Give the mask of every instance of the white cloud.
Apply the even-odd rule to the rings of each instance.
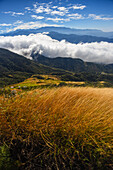
[[[102,42],[98,43],[97,42],[91,43],[85,43],[75,44],[69,43],[64,40],[60,41],[55,40],[46,35],[40,33],[38,34],[32,34],[28,36],[23,35],[19,36],[9,37],[0,37],[0,47],[8,49],[23,55],[26,55],[26,57],[30,57],[32,53],[36,54],[37,52],[41,52],[41,54],[45,55],[45,56],[53,58],[58,56],[65,57],[80,58],[84,60],[85,61],[95,62],[104,63],[113,63],[113,43]]]
[[[27,22],[29,23],[24,23],[14,28],[14,31],[18,29],[31,29],[36,28],[40,26],[40,23],[36,22]]]
[[[45,18],[43,16],[31,15],[32,18],[40,20]]]
[[[43,13],[44,11],[44,10],[43,6],[41,6],[35,9],[36,14],[37,13]]]
[[[59,7],[58,6],[54,6],[51,8],[55,9]]]
[[[71,8],[69,9],[73,8],[74,10],[78,9],[82,10],[87,7],[85,6],[87,5],[74,5],[68,8]]]
[[[37,8],[37,4],[33,4],[34,8]]]
[[[30,11],[32,9],[29,7],[25,7],[26,10]]]
[[[17,15],[21,16],[19,15],[24,15],[24,13],[18,12],[9,11],[7,12],[3,12],[6,14],[11,14],[11,16],[19,16]]]
[[[45,20],[50,20],[54,22],[57,22],[62,21],[60,22],[66,21],[70,21],[70,19],[68,18],[64,19],[66,18],[59,18],[55,17],[57,18],[48,18]]]
[[[79,19],[84,19],[84,17],[80,14],[77,13],[73,14],[68,14],[68,17],[71,19],[76,19],[74,20]]]
[[[57,11],[55,10],[50,13],[53,15],[57,15],[64,16],[65,14],[65,12],[61,11]]]
[[[94,20],[113,20],[113,18],[108,17],[104,17],[103,15],[90,14],[89,14],[88,18],[92,18]]]
[[[21,24],[24,22],[20,20],[18,20],[11,25],[15,25],[13,26]]]
[[[59,7],[57,8],[61,11],[65,11],[67,9],[64,7]]]
[[[47,4],[52,4],[53,2],[52,1]]]
[[[46,7],[44,11],[46,14],[50,14],[52,10],[48,7],[47,8]]]
[[[11,26],[11,24],[3,23],[1,24],[0,25],[0,26],[4,27]]]
[[[74,5],[74,4],[70,4],[69,6],[68,5],[62,6],[62,5],[55,6],[53,5],[53,2],[50,3],[36,3],[33,5],[34,6],[34,9],[33,10],[37,14],[43,13],[48,15],[48,14],[50,15],[53,16],[53,15],[64,16],[68,14],[73,15],[73,16],[70,16],[71,19],[83,19],[84,17],[82,17],[82,15],[79,14],[78,16],[74,16],[75,14],[73,15],[72,10],[71,9],[75,10],[75,9],[79,9],[82,10],[87,7],[85,5],[77,4]],[[73,17],[73,18],[71,18],[71,17]],[[47,17],[49,17],[47,16]],[[69,20],[70,20],[70,19]]]
[[[35,7],[35,12],[38,13],[45,13],[49,14],[51,12],[51,8],[50,10],[49,6],[43,7],[45,6],[40,5],[37,9],[37,7]]]
[[[35,22],[31,22],[23,23],[19,25],[17,25],[15,26],[14,24],[12,25],[16,27],[6,30],[8,31],[6,32],[15,31],[19,29],[34,29],[42,27],[50,26],[54,26],[57,27],[62,26],[57,24],[52,24],[40,23],[37,21]]]

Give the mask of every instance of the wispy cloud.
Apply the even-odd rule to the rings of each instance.
[[[58,7],[59,12],[60,11],[63,11],[66,15],[66,13],[70,13],[69,12],[68,8],[61,6],[63,7]]]
[[[29,23],[24,23],[14,28],[14,30],[21,29],[31,29],[38,28],[43,26],[47,26],[49,24],[41,24],[38,22],[27,22]]]
[[[70,21],[70,19],[68,18],[59,18],[55,17],[57,18],[48,18],[45,20],[50,20],[54,22],[59,22],[59,21],[63,23],[64,21],[67,22],[65,21]]]
[[[0,24],[0,26],[5,27],[11,26],[12,24],[11,24],[4,23]]]
[[[15,23],[12,24],[13,28],[9,28],[7,31],[7,32],[19,30],[17,29],[34,29],[42,27],[51,26],[59,27],[62,25],[55,24],[51,24],[41,23],[37,21],[35,22],[30,22],[24,23],[17,25],[15,25]]]
[[[26,10],[30,11],[32,9],[29,7],[25,7]]]
[[[18,25],[23,23],[23,21],[19,20],[18,20],[11,25]]]
[[[102,15],[90,14],[89,14],[88,18],[92,18],[94,20],[105,20],[105,21],[109,20],[113,20],[113,18],[109,17],[106,17]]]
[[[52,6],[53,10],[54,9],[58,8],[58,6]]]
[[[8,23],[4,23],[0,24],[0,27],[7,27],[7,29],[5,30],[0,30],[0,32],[1,34],[5,32],[9,32],[10,31],[8,30],[13,31],[12,28],[13,27],[19,27],[17,26],[23,23],[23,21],[19,20],[17,20],[17,21],[11,24]]]
[[[74,13],[76,14],[68,14],[68,17],[71,19],[75,19],[75,20],[79,19],[83,19],[85,18],[81,15],[83,14]]]
[[[3,12],[6,14],[11,14],[11,16],[17,16],[24,15],[24,13],[18,12],[9,11],[7,12]]]
[[[82,10],[87,7],[86,6],[86,5],[72,5],[72,6],[68,8],[76,10],[80,9],[78,10]]]
[[[65,12],[61,11],[59,11],[55,10],[51,12],[51,15],[57,15],[64,16],[65,14]]]

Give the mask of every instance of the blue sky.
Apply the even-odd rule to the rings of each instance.
[[[13,31],[19,29],[29,29],[36,28],[44,26],[63,26],[67,27],[85,29],[83,28],[96,29],[100,29],[104,31],[113,31],[113,0],[53,0],[55,1],[47,0],[0,0],[0,33],[5,32]]]

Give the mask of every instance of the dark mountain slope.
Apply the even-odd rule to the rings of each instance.
[[[54,68],[53,68],[39,64],[22,56],[5,49],[0,48],[0,86],[10,84],[16,83],[20,81],[22,81],[27,78],[34,74],[67,74],[67,72],[66,71]]]
[[[62,69],[78,73],[81,72],[99,72],[106,71],[105,66],[106,65],[101,64],[97,64],[88,62],[84,62],[84,61],[80,59],[66,58],[60,57],[54,58],[50,58],[39,55],[37,56],[35,56],[34,59],[35,60],[39,63],[49,66]],[[113,71],[112,66],[110,71],[112,72]]]
[[[103,65],[105,64],[98,64],[89,62],[85,62],[80,59],[64,58],[59,57],[55,58],[49,58],[42,56],[39,55],[34,57],[34,59],[40,63],[44,64],[45,65],[66,70],[73,72],[72,75],[68,74],[64,75],[61,76],[61,79],[64,80],[69,81],[67,80],[74,81],[79,81],[92,82],[105,81],[106,83],[105,87],[112,87],[113,85],[113,64]]]
[[[113,73],[113,64],[109,64],[105,65],[106,64],[100,64],[89,62],[84,62],[83,60],[79,59],[68,58],[64,57],[63,59],[63,57],[51,58],[45,57],[41,55],[37,54],[38,55],[34,56],[34,60],[35,60],[39,63],[49,66],[62,69],[70,71],[77,73],[83,72],[92,73],[99,73],[103,72],[108,73]]]
[[[37,63],[22,56],[5,49],[0,48],[0,71],[3,72],[9,71],[10,72],[15,72],[17,71],[30,73],[34,74],[39,73],[43,73],[56,72],[60,71],[61,72],[65,72],[65,71],[53,68],[48,67],[41,64]]]

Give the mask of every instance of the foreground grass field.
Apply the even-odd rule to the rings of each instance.
[[[61,88],[44,89],[40,89],[34,90],[9,98],[0,97],[0,131],[1,129],[0,140],[1,149],[0,158],[1,158],[0,165],[1,169],[37,169],[89,169],[113,169],[113,89],[108,88],[110,89],[104,88],[105,89],[76,87],[77,88],[67,87],[59,87]]]

